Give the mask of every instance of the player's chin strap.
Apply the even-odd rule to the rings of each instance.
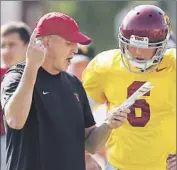
[[[124,54],[121,54],[121,56],[123,64],[126,68],[128,70],[131,72],[139,74],[143,74],[148,73],[153,71],[157,68],[160,63],[162,59],[158,61],[159,62],[154,65],[152,65],[149,67],[144,68],[146,69],[136,68],[138,67],[131,68],[133,67],[130,62],[131,61],[127,61],[129,60],[122,55]],[[126,58],[127,62],[125,60]]]
[[[167,49],[167,43],[168,42],[164,43],[164,46],[157,49],[155,54],[152,59],[148,62],[143,61],[139,61],[131,57],[127,48],[128,46],[128,44],[120,44],[120,47],[124,50],[121,50],[121,56],[123,64],[126,68],[127,69],[131,72],[135,73],[142,74],[154,71],[159,65],[163,58],[164,54]],[[142,62],[144,65],[142,69],[141,66],[138,65],[142,65]]]

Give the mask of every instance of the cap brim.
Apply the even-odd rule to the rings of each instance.
[[[70,41],[78,43],[83,45],[87,45],[91,43],[92,42],[91,38],[90,38],[82,33],[80,32],[76,32],[78,33],[73,34],[71,38],[70,37]]]

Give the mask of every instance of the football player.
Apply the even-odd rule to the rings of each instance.
[[[158,7],[153,5],[139,5],[127,13],[122,22],[119,28],[119,45],[120,49],[114,49],[103,52],[99,54],[90,62],[83,75],[83,83],[91,103],[92,107],[97,104],[107,103],[108,111],[118,106],[122,103],[138,89],[142,85],[146,82],[151,82],[154,87],[153,89],[135,102],[131,108],[131,112],[128,116],[127,120],[121,128],[113,130],[107,142],[108,154],[108,164],[106,170],[176,170],[176,50],[172,48],[167,49],[167,44],[170,33],[170,20],[166,13]]]

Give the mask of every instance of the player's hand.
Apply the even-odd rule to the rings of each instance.
[[[43,63],[45,59],[46,50],[40,43],[36,43],[36,37],[37,31],[35,28],[30,38],[30,41],[27,49],[26,56],[27,64],[34,65],[32,66],[37,66],[38,69]]]
[[[176,170],[176,154],[172,155],[169,155],[167,159],[167,170]]]
[[[117,112],[119,111],[116,112],[116,111],[112,113],[111,114],[110,116],[108,112],[108,116],[109,115],[105,122],[106,122],[109,128],[114,129],[115,129],[121,126],[127,119],[127,114],[131,113],[130,112],[130,109],[124,109],[124,110],[120,112],[121,111]]]

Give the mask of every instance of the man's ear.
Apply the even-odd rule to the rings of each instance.
[[[50,38],[49,37],[45,37],[45,39],[44,37],[42,41],[44,46],[46,48],[48,48],[50,45]]]

